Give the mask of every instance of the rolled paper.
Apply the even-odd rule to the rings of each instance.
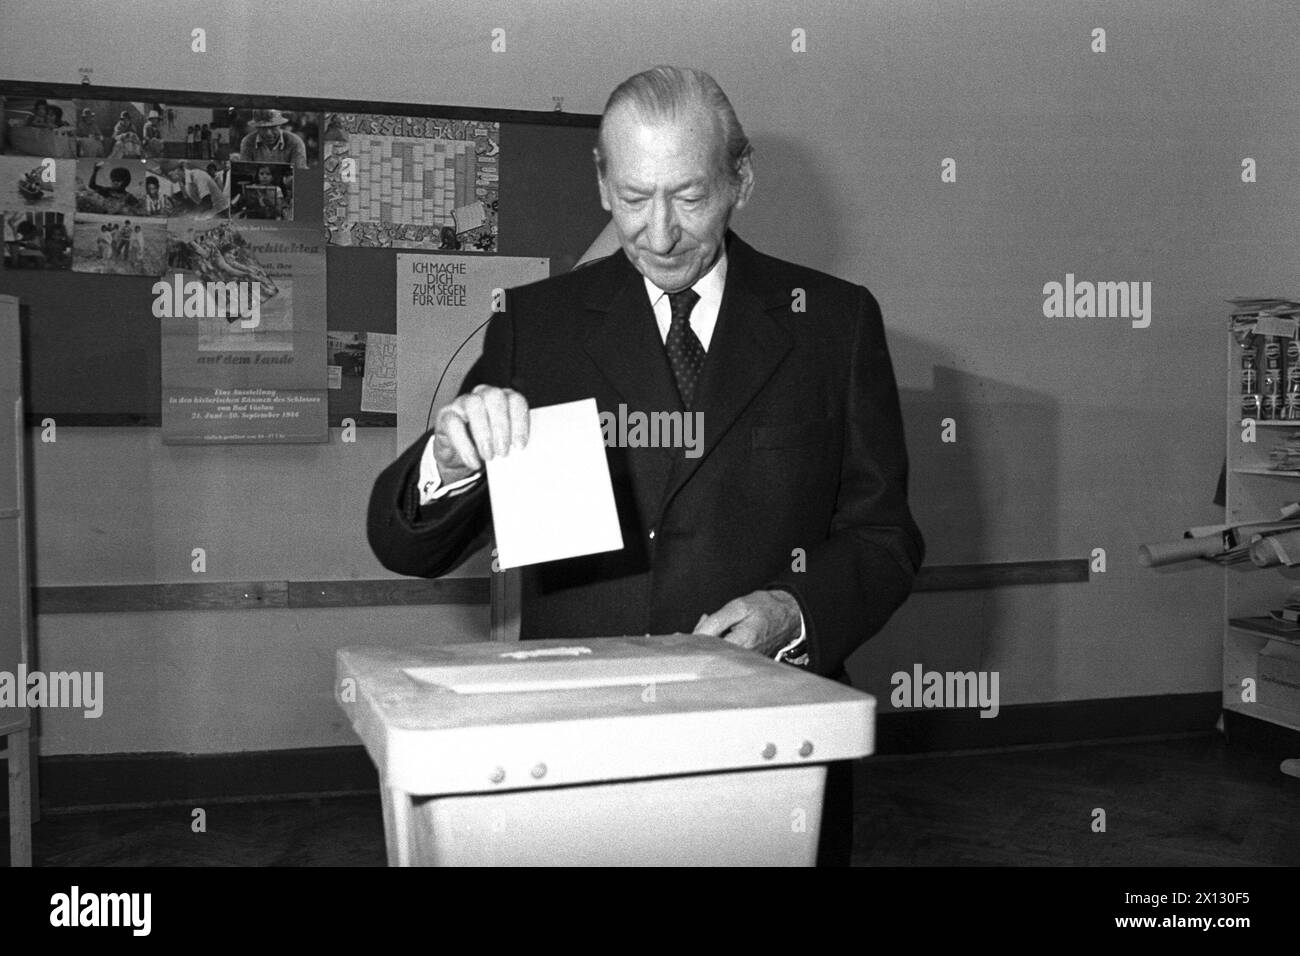
[[[1171,542],[1142,545],[1138,550],[1138,561],[1143,566],[1154,567],[1198,558],[1214,556],[1226,551],[1222,535],[1210,535],[1205,537],[1187,538]]]

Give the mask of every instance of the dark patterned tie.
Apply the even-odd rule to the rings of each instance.
[[[668,357],[684,407],[688,411],[691,406],[695,388],[706,357],[705,350],[689,323],[690,314],[700,297],[693,289],[668,294],[671,308],[671,322],[665,345]]]

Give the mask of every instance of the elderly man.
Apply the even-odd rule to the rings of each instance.
[[[290,122],[277,110],[257,110],[250,124],[252,130],[240,140],[237,159],[241,161],[261,163],[287,163],[304,170],[308,165],[305,143],[300,136],[284,128]]]
[[[665,448],[609,448],[608,455],[624,542],[623,550],[529,567],[523,573],[521,638],[700,632],[843,680],[845,658],[880,629],[909,594],[924,548],[906,500],[907,461],[896,387],[877,303],[865,288],[759,253],[729,231],[730,215],[748,203],[755,185],[750,146],[726,96],[711,77],[699,71],[657,66],[620,84],[606,104],[595,151],[600,199],[612,216],[621,251],[563,276],[509,291],[507,310],[491,319],[481,356],[456,399],[436,412],[435,426],[380,475],[372,492],[367,529],[372,548],[387,568],[410,575],[436,576],[458,564],[490,521],[483,462],[527,443],[528,408],[594,397],[601,411],[697,411],[703,415],[704,445],[696,458]],[[839,765],[828,789],[823,860],[845,861],[849,847],[846,767]]]

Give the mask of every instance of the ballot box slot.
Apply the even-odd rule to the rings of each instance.
[[[594,657],[534,658],[505,657],[482,663],[407,667],[402,671],[417,684],[436,686],[460,695],[473,695],[586,690],[631,686],[667,685],[743,675],[743,668],[697,655],[684,655],[679,657],[658,656],[652,659],[629,657],[602,658]]]

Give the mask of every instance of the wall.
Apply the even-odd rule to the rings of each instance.
[[[706,66],[729,92],[757,147],[758,194],[735,226],[760,248],[868,284],[882,303],[899,378],[913,460],[913,500],[935,564],[1080,557],[1105,547],[1109,566],[1088,584],[918,595],[852,663],[858,684],[886,698],[895,669],[977,667],[1000,670],[1003,704],[1217,689],[1222,591],[1220,570],[1196,565],[1157,572],[1135,567],[1135,546],[1219,517],[1212,500],[1222,456],[1222,340],[1228,295],[1296,293],[1298,78],[1291,64],[1300,11],[1280,0],[1231,7],[1215,2],[950,3],[596,2],[526,0],[450,5],[410,2],[148,3],[120,0],[111,5],[0,2],[0,76],[67,83],[91,66],[95,83],[507,107],[598,112],[608,91],[628,73],[660,61]],[[394,452],[390,431],[369,433],[356,447],[172,450],[146,430],[71,433],[35,454],[39,584],[185,580],[189,538],[200,535],[226,545],[228,578],[381,576],[358,537],[368,480]],[[98,722],[46,715],[45,753],[256,749],[349,743],[329,694],[333,649],[355,639],[406,642],[485,629],[483,610],[429,609],[42,617],[39,625],[43,666],[108,670],[110,712]],[[1154,321],[1143,330],[1122,319],[1045,320],[1041,287],[1070,273],[1082,279],[1152,281]],[[189,30],[207,28],[209,53],[189,53]],[[1258,160],[1259,182],[1239,182],[1242,157]],[[1090,30],[1107,29],[1108,53],[1089,52]],[[311,479],[287,487],[276,478],[287,469],[306,469]],[[940,183],[942,158],[957,159],[957,183]],[[806,29],[808,53],[791,53],[791,29]],[[957,421],[957,443],[939,442],[942,418]],[[506,52],[490,52],[491,28],[506,29]]]

